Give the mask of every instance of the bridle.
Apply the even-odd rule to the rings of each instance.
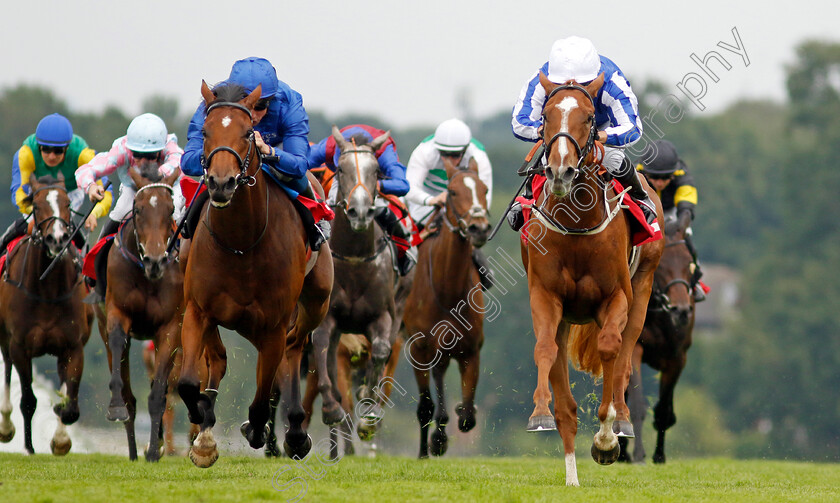
[[[337,207],[342,207],[346,210],[348,204],[348,200],[352,195],[355,190],[361,187],[367,194],[370,200],[372,206],[375,202],[375,197],[363,182],[358,156],[360,154],[368,154],[375,157],[375,152],[371,149],[360,148],[356,145],[355,138],[352,138],[353,149],[343,151],[339,154],[339,158],[353,153],[356,175],[356,182],[349,192],[337,202]],[[340,179],[341,170],[338,166],[335,173],[339,183],[338,187],[341,188]]]
[[[137,256],[134,256],[131,252],[121,245],[124,241],[123,233],[124,225],[120,225],[119,232],[120,239],[117,243],[117,246],[123,256],[128,260],[138,266],[141,270],[145,271],[145,266],[143,260],[145,257],[145,249],[141,244],[137,230],[136,212],[135,210],[137,197],[143,190],[154,188],[163,188],[168,190],[174,202],[174,190],[172,186],[164,183],[152,183],[139,188],[135,193],[130,218],[134,220],[134,225],[133,234],[137,251]],[[166,244],[165,260],[164,265],[172,261],[173,254],[169,251],[169,242],[174,236],[170,235]]]
[[[75,229],[72,224],[59,215],[51,215],[39,221],[35,221],[31,235],[31,241],[35,244],[40,245],[44,238],[42,227],[46,224],[56,221],[63,223],[71,234]],[[34,205],[34,196],[40,192],[47,190],[60,190],[66,194],[67,192],[66,187],[62,184],[54,184],[41,187],[32,193],[33,203]],[[34,208],[33,210],[33,217],[34,215]]]
[[[668,292],[674,285],[684,285],[690,297],[693,288],[690,282],[682,278],[676,278],[661,286],[654,280],[651,299],[656,301],[656,307],[648,310],[653,311],[664,311],[669,312],[675,309],[675,306],[672,307]],[[686,239],[666,243],[665,248],[681,245],[686,245]]]
[[[582,148],[576,139],[569,132],[561,131],[552,136],[546,143],[544,154],[545,158],[543,164],[547,166],[547,161],[553,145],[561,137],[570,140],[579,158],[578,162],[575,168],[575,176],[583,168],[583,164],[594,146],[597,130],[594,113],[589,115],[590,128],[589,135],[585,144]],[[545,101],[546,107],[544,107],[542,115],[542,124],[546,123],[545,109],[553,96],[557,93],[564,90],[576,90],[582,92],[594,106],[594,100],[588,91],[582,86],[575,84],[564,84],[553,89],[547,96]]]
[[[450,231],[459,235],[463,240],[468,238],[467,230],[468,226],[467,219],[478,218],[484,216],[488,216],[488,211],[484,208],[479,208],[471,207],[470,210],[463,214],[458,213],[452,200],[452,192],[447,186],[447,196],[445,204],[445,213],[442,219]],[[459,169],[449,180],[448,184],[451,184],[457,177],[472,174],[478,179],[477,175],[467,169]],[[450,222],[448,217],[450,210],[454,218],[455,222]]]
[[[205,158],[203,151],[200,157],[200,162],[206,179],[208,174],[208,170],[213,157],[220,152],[227,152],[231,154],[236,158],[240,171],[236,178],[236,186],[246,184],[252,187],[256,182],[255,176],[248,174],[253,149],[256,150],[257,160],[257,166],[261,165],[262,161],[262,153],[255,147],[255,137],[253,129],[250,129],[248,137],[248,151],[243,159],[237,151],[227,145],[214,148]],[[205,113],[205,117],[214,109],[226,107],[241,110],[247,114],[250,122],[252,118],[251,110],[239,103],[222,101],[214,103],[208,107]]]

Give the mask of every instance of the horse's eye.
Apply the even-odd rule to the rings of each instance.
[[[204,137],[206,137],[206,130],[203,126],[201,130],[201,135]]]

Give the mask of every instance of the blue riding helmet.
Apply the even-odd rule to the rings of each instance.
[[[273,97],[278,91],[278,80],[275,69],[269,61],[263,58],[251,57],[234,62],[228,81],[234,83],[242,85],[250,94],[258,85],[262,84],[261,93],[261,98],[266,98]]]
[[[61,147],[65,147],[69,145],[73,138],[73,129],[71,124],[68,119],[58,113],[54,113],[43,118],[37,125],[35,134],[38,145]]]

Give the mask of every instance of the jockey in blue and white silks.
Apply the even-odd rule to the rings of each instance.
[[[649,224],[655,220],[655,209],[624,152],[624,148],[640,140],[643,130],[642,122],[638,110],[638,101],[628,81],[618,66],[608,58],[599,54],[589,39],[572,36],[558,41],[553,44],[548,61],[536,71],[522,89],[512,114],[512,128],[514,136],[525,141],[536,142],[541,138],[542,115],[546,94],[538,79],[541,72],[553,83],[563,84],[572,79],[585,86],[604,73],[604,82],[594,98],[596,124],[599,131],[598,139],[606,146],[603,165],[624,187],[631,187],[630,195],[639,202]]]

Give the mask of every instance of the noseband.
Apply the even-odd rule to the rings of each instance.
[[[476,218],[487,215],[487,210],[483,208],[475,211],[472,207],[466,214],[459,214],[456,209],[452,201],[452,194],[447,186],[447,197],[445,205],[448,211],[451,211],[455,219],[455,224],[451,223],[445,214],[443,219],[450,231],[458,234],[462,239],[467,239],[467,218]],[[458,175],[466,176],[471,172],[465,169],[459,169],[448,182],[451,183]]]
[[[248,138],[248,148],[244,160],[237,151],[228,146],[220,146],[215,148],[205,157],[203,151],[200,157],[201,165],[206,178],[213,156],[220,152],[227,152],[233,155],[236,159],[240,169],[240,173],[236,178],[237,186],[245,184],[252,187],[256,182],[255,176],[248,174],[252,151],[255,147],[255,138],[253,130],[251,128]],[[205,113],[205,118],[213,109],[225,107],[238,109],[248,114],[249,122],[252,118],[252,113],[248,108],[238,103],[232,102],[218,102],[209,106]],[[258,165],[262,164],[262,155],[258,148],[256,149]]]
[[[364,189],[371,201],[373,205],[375,201],[375,197],[370,191],[362,182],[362,177],[358,158],[358,154],[369,154],[375,157],[376,153],[371,150],[365,149],[361,149],[356,145],[355,138],[351,139],[353,146],[352,150],[343,151],[339,154],[339,158],[349,154],[354,154],[354,160],[356,175],[356,184],[350,189],[349,193],[338,202],[337,206],[347,208],[348,203],[347,201],[352,195],[355,190],[360,187]],[[340,169],[338,166],[336,172],[336,177],[339,178],[339,190],[340,188]]]
[[[43,234],[42,227],[47,224],[53,221],[62,222],[71,234],[76,229],[66,220],[60,217],[60,215],[52,215],[40,221],[36,221],[30,238],[34,244],[40,244],[43,240]],[[65,185],[56,184],[42,187],[32,193],[33,201],[36,194],[45,190],[59,190],[66,193],[67,191]]]
[[[576,172],[582,168],[584,160],[592,150],[595,140],[597,129],[595,124],[594,115],[590,115],[590,131],[586,143],[582,149],[577,141],[569,132],[561,131],[552,136],[546,144],[544,165],[547,165],[547,161],[553,145],[558,139],[562,137],[571,141],[579,158],[579,160],[575,169]],[[582,92],[594,106],[594,100],[587,90],[581,86],[576,84],[559,85],[550,92],[545,101],[546,105],[554,95],[560,91],[567,90],[576,90]],[[546,117],[544,109],[542,116],[543,125],[546,121]]]

